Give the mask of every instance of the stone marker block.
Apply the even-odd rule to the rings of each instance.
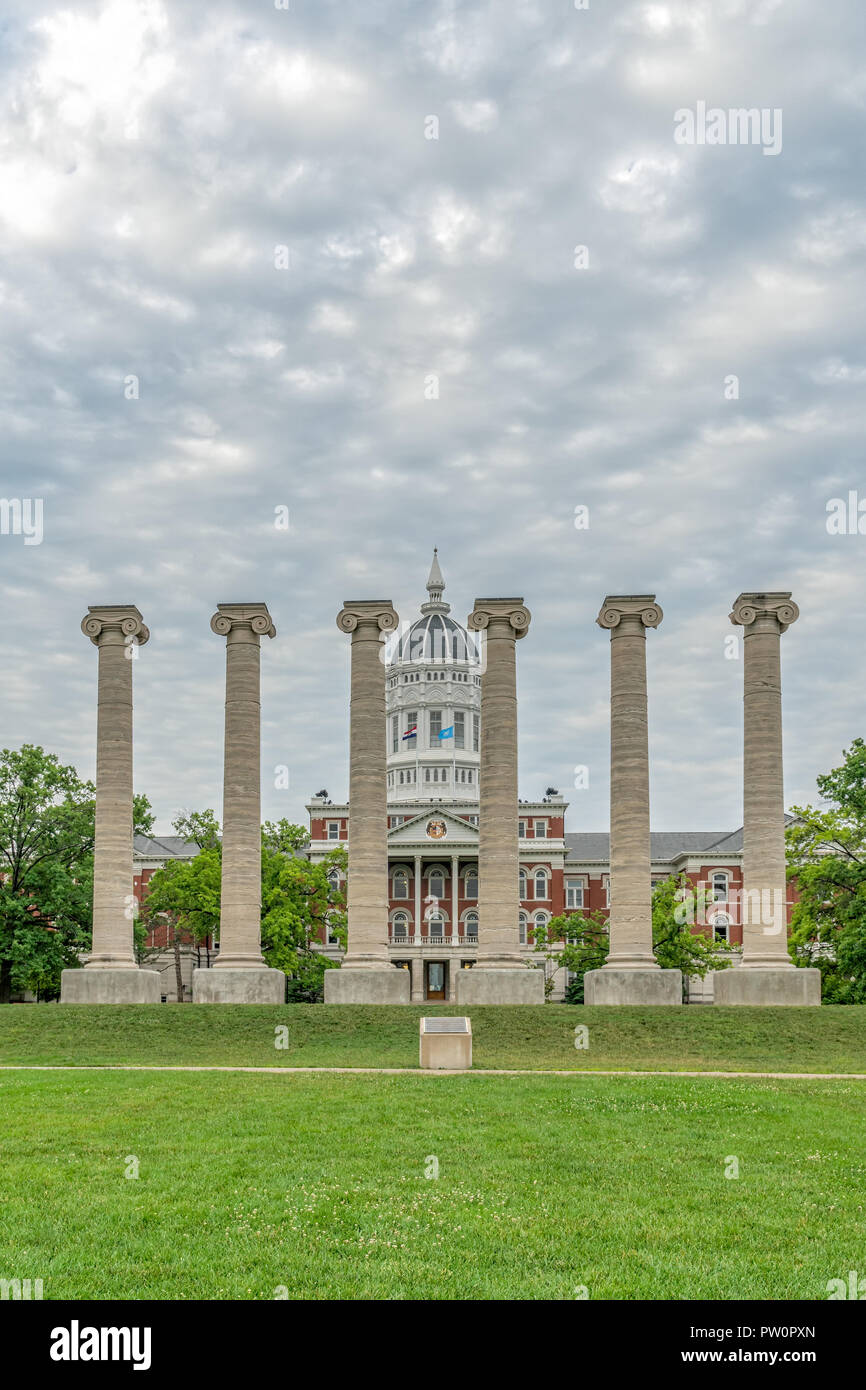
[[[470,969],[461,969],[456,976],[456,1002],[460,1005],[498,1005],[511,1004],[544,1005],[544,979],[542,970],[526,968],[480,968],[476,966]]]
[[[729,1005],[818,1006],[821,1002],[821,971],[813,968],[776,969],[739,966],[714,973],[714,1005]]]
[[[70,968],[61,972],[61,1000],[63,1004],[160,1004],[162,992],[162,975],[157,971],[134,968]]]
[[[682,1002],[682,973],[677,969],[620,969],[604,967],[600,969],[587,972],[584,978],[584,1002],[590,1005],[680,1006]]]
[[[467,1017],[421,1017],[420,1022],[420,1065],[422,1069],[467,1070],[472,1067],[472,1041],[471,1020]]]
[[[326,970],[324,978],[324,998],[326,1004],[374,1004],[393,1005],[410,1004],[410,971],[390,966],[381,969],[340,968]]]
[[[229,968],[196,968],[193,972],[193,1002],[204,1004],[283,1004],[285,1000],[286,977],[283,971],[266,967]]]

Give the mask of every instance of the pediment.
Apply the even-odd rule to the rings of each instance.
[[[404,845],[423,846],[428,849],[453,845],[478,847],[478,828],[445,809],[432,808],[414,816],[402,824],[388,831],[388,849],[395,849]]]

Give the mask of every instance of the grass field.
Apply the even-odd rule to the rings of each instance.
[[[827,1280],[866,1268],[866,1083],[655,1078],[73,1073],[1,1074],[0,1276],[43,1279],[45,1299],[273,1299],[281,1285],[292,1299],[575,1299],[584,1287],[591,1299],[825,1299]],[[125,1178],[132,1155],[139,1160],[139,1178]],[[732,1157],[739,1159],[739,1178],[724,1177]]]
[[[825,1299],[828,1280],[866,1269],[866,1081],[639,1076],[493,1076],[484,1068],[866,1072],[866,1009],[472,1008],[475,1075],[292,1074],[291,1067],[418,1067],[418,1015],[461,1012],[449,1007],[319,1007],[95,1007],[11,1006],[0,1010],[0,1278],[42,1279],[46,1299],[274,1299],[283,1288],[290,1299],[576,1299],[762,1299]],[[111,1065],[280,1067],[286,1074],[109,1072]],[[1,1071],[7,1065],[98,1067],[88,1072]],[[589,1028],[589,1048],[573,1046],[578,1023]],[[288,1027],[288,1048],[275,1048],[275,1026]]]
[[[555,1005],[502,1008],[339,1006],[82,1006],[19,1005],[0,1008],[0,1064],[110,1065],[127,1063],[274,1066],[418,1067],[418,1017],[423,1014],[468,1012],[472,1018],[475,1068],[798,1071],[803,1072],[866,1072],[866,1007],[776,1008],[582,1008]],[[576,1050],[573,1033],[578,1023],[589,1027],[589,1048]],[[275,1025],[288,1026],[288,1048],[275,1049]]]

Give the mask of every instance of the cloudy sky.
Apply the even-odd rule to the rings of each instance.
[[[415,616],[435,543],[455,615],[465,621],[475,595],[523,594],[534,620],[519,648],[521,795],[535,798],[551,782],[571,796],[570,829],[607,827],[608,637],[594,621],[606,593],[655,592],[666,619],[648,638],[654,827],[724,829],[741,824],[741,662],[724,657],[732,601],[742,589],[791,589],[803,615],[783,638],[787,800],[814,799],[814,780],[866,726],[866,536],[828,534],[827,501],[858,491],[864,502],[864,58],[862,0],[709,0],[488,2],[272,0],[5,1],[0,54],[0,303],[2,421],[0,498],[43,499],[43,543],[0,534],[0,746],[37,741],[93,775],[96,653],[78,627],[89,603],[136,602],[153,634],[136,665],[136,787],[149,793],[164,832],[180,807],[221,806],[224,645],[208,628],[216,603],[266,599],[279,633],[263,650],[263,812],[302,820],[310,792],[347,793],[348,642],[334,624],[345,597],[391,597],[404,619]],[[701,104],[781,112],[782,146],[677,143],[674,112]],[[275,765],[290,766],[291,790],[273,788]],[[572,790],[576,764],[589,765],[590,788]]]

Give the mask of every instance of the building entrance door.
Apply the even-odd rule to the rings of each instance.
[[[446,997],[445,986],[445,975],[446,967],[444,963],[436,962],[426,962],[425,966],[426,978],[426,1000],[440,1000],[444,1002]]]

